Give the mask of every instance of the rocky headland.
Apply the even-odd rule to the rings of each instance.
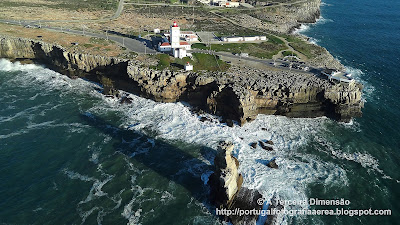
[[[361,98],[362,85],[358,83],[344,84],[336,84],[314,74],[285,71],[262,70],[244,67],[233,66],[226,72],[202,72],[162,70],[151,69],[138,60],[128,60],[116,58],[85,54],[77,52],[69,52],[61,46],[28,39],[4,37],[0,39],[0,57],[15,60],[29,59],[45,65],[54,70],[72,77],[82,76],[103,84],[105,94],[113,94],[115,89],[121,89],[148,98],[158,101],[167,102],[186,101],[192,105],[194,109],[203,110],[221,116],[226,120],[234,120],[242,124],[254,120],[258,114],[264,114],[283,115],[291,117],[310,117],[327,116],[342,121],[348,121],[353,117],[361,116],[361,109],[363,105]]]
[[[230,18],[242,26],[282,33],[289,33],[299,26],[303,23],[314,23],[320,16],[320,10],[321,0],[308,0],[306,1],[299,1],[275,3],[265,2],[265,5],[260,7],[257,1],[249,1],[254,5],[259,6],[258,8],[233,15],[230,15]]]

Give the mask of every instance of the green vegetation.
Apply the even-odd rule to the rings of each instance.
[[[219,59],[218,56],[201,53],[193,53],[194,62],[193,63],[195,72],[196,71],[200,70],[217,71],[226,71],[230,66],[229,64]]]
[[[172,61],[169,55],[165,54],[158,54],[154,56],[156,57],[155,58],[159,60],[158,65],[152,69],[162,70],[170,67],[170,65]]]
[[[297,56],[297,54],[291,51],[283,51],[282,54],[284,56]]]
[[[323,53],[324,53],[324,51],[322,47],[315,45],[312,44],[305,41],[299,41],[301,42],[291,43],[289,44],[292,48],[299,52],[303,54],[308,58],[310,59],[314,58]]]
[[[284,41],[283,41],[277,37],[272,35],[267,35],[268,41],[275,44],[282,45],[284,44]]]
[[[86,43],[82,45],[87,48],[91,48],[95,46],[92,44]]]
[[[183,69],[185,64],[188,62],[193,65],[195,71],[205,70],[210,71],[226,71],[230,66],[229,64],[219,59],[218,56],[200,53],[193,53],[193,59],[186,57],[182,59],[177,58],[173,58],[166,54],[158,54],[154,56],[159,61],[157,66],[152,67],[153,69],[162,70],[168,68],[172,70],[176,70]]]
[[[193,43],[191,47],[195,49],[201,49],[206,50],[207,48],[207,46],[205,44],[201,43],[195,43],[194,45]]]
[[[302,39],[294,35],[282,34],[279,35],[279,36],[285,39],[289,42],[294,43],[298,43],[303,41]]]
[[[247,53],[252,56],[259,58],[264,58],[271,59],[273,55],[277,54],[281,50],[287,49],[287,47],[282,40],[273,36],[268,36],[268,41],[259,43],[234,43],[216,44],[212,44],[211,47],[212,50],[217,51],[231,52],[234,54]],[[204,49],[208,49],[210,48],[203,44],[194,44],[191,48]]]

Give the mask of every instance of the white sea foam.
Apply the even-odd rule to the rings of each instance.
[[[32,64],[22,64],[19,62],[17,62],[13,63],[8,60],[4,59],[0,59],[0,71],[5,71],[9,72],[16,71],[30,71],[35,69],[42,68],[42,67]]]
[[[315,25],[320,25],[332,22],[335,22],[331,19],[329,19],[322,17],[324,16],[320,16],[320,18],[318,18],[314,24]]]
[[[31,67],[35,69],[40,68],[43,73],[34,73],[28,72],[28,76],[53,88],[61,88],[65,90],[83,90],[104,100],[103,103],[97,105],[88,110],[87,115],[92,116],[111,111],[117,111],[125,116],[125,121],[122,125],[123,128],[146,133],[148,129],[156,132],[155,138],[170,140],[181,140],[188,143],[216,148],[219,141],[230,140],[235,144],[234,153],[240,161],[240,171],[244,177],[244,186],[257,189],[267,198],[277,196],[283,199],[298,200],[307,199],[306,189],[308,184],[316,181],[321,182],[325,185],[346,185],[348,181],[345,170],[336,164],[325,162],[313,155],[302,153],[300,149],[309,142],[311,137],[322,135],[324,124],[331,121],[327,118],[297,119],[275,116],[259,115],[256,120],[241,127],[237,126],[229,127],[219,122],[216,117],[206,114],[207,117],[212,118],[214,122],[201,122],[198,117],[192,113],[188,107],[181,103],[159,103],[129,94],[133,101],[128,105],[120,105],[116,99],[106,98],[93,89],[96,85],[79,79],[75,80],[64,79],[57,73],[38,67]],[[104,179],[102,180],[66,170],[63,172],[71,179],[76,179],[94,183],[87,197],[80,204],[90,201],[94,198],[106,195],[101,189],[108,182],[112,180],[113,175],[104,174]],[[135,176],[132,176],[132,190],[135,194],[131,201],[125,206],[122,215],[132,224],[138,224],[142,213],[141,209],[133,209],[137,203],[135,198],[143,194],[146,189],[135,185]],[[357,157],[345,154],[336,149],[332,151],[332,156],[357,162],[366,167],[378,168],[379,164],[373,157],[360,153]],[[248,144],[260,140],[273,140],[275,151],[268,152],[258,147],[254,150]],[[211,171],[203,168],[197,168],[189,165],[186,169],[206,182]],[[269,168],[264,164],[274,156],[279,166],[278,170]],[[0,68],[6,68],[11,71],[13,67],[1,60]],[[128,168],[136,172],[142,173],[135,168],[127,161]],[[147,145],[154,146],[154,140],[149,137]],[[95,150],[93,151],[91,161],[96,162]],[[202,158],[203,162],[210,163],[210,159]],[[23,67],[27,65],[15,65],[15,67]],[[98,168],[101,172],[101,163]],[[147,152],[145,146],[143,152]]]
[[[333,4],[330,4],[325,2],[321,2],[321,6],[324,7],[329,6],[333,6]]]
[[[362,70],[348,66],[346,68],[346,72],[351,73],[353,78],[363,84],[364,88],[363,87],[363,92],[364,96],[363,97],[365,101],[369,101],[367,100],[373,98],[373,94],[376,88],[364,80],[363,79],[364,73]]]
[[[293,34],[302,34],[306,32],[311,28],[314,26],[320,25],[332,22],[335,22],[331,19],[329,19],[322,17],[324,16],[319,16],[321,17],[317,19],[315,23],[301,24],[299,28],[296,28],[293,32]],[[312,40],[316,43],[320,40],[314,39],[310,39]]]
[[[297,28],[292,32],[295,34],[300,34],[304,32],[305,32],[310,29],[310,26],[305,24],[301,24],[299,28]]]
[[[277,195],[284,199],[298,200],[307,198],[306,193],[306,185],[315,181],[323,180],[326,185],[333,184],[348,184],[346,173],[343,169],[332,163],[323,162],[314,156],[302,154],[298,149],[308,142],[309,136],[316,135],[320,129],[329,119],[325,118],[303,119],[294,119],[278,116],[259,115],[256,120],[241,127],[237,126],[229,127],[219,122],[202,122],[184,105],[180,103],[157,103],[153,101],[130,95],[134,102],[129,105],[121,105],[117,101],[105,99],[108,106],[98,105],[90,110],[94,112],[100,112],[106,110],[120,110],[126,115],[125,128],[140,131],[144,128],[150,128],[156,131],[158,138],[170,140],[182,140],[188,143],[204,145],[215,149],[219,141],[226,140],[232,141],[235,145],[234,153],[240,161],[240,170],[244,176],[244,185],[250,188],[255,188],[261,191],[265,197],[270,198]],[[248,144],[260,140],[273,140],[275,151],[267,152],[259,147],[252,149]],[[188,165],[184,170],[198,176],[203,182],[207,182],[210,171]],[[265,163],[273,157],[277,157],[278,170],[267,167]],[[212,118],[217,121],[212,115],[205,115]],[[133,215],[131,210],[127,215]]]

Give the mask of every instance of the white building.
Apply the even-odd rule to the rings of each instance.
[[[193,69],[193,65],[192,65],[188,62],[187,62],[184,67],[186,71],[192,71]]]
[[[187,56],[187,50],[184,48],[174,48],[173,50],[173,54],[175,58],[181,58],[181,59]]]
[[[266,36],[249,36],[247,37],[224,37],[221,39],[225,42],[246,42],[261,41],[265,41],[267,40]]]
[[[164,34],[166,38],[165,38],[161,44],[159,44],[158,49],[161,52],[170,52],[174,57],[179,58],[183,58],[191,54],[187,52],[187,50],[191,50],[191,44],[185,41],[181,41],[181,39],[194,34],[194,32],[190,31],[185,31],[181,32],[179,27],[176,22],[174,22],[170,29],[170,33],[168,33]],[[169,38],[169,43],[168,41]]]
[[[181,41],[180,44],[180,48],[185,48],[187,50],[191,50],[191,44],[190,44],[187,42],[185,42]]]
[[[241,3],[237,0],[212,0],[211,3],[213,5],[223,7],[238,7],[240,4]]]
[[[225,3],[225,7],[237,7],[241,4],[238,2],[232,2],[230,1]]]
[[[243,41],[243,37],[224,37],[221,39],[225,42],[236,42]]]
[[[171,46],[168,42],[164,42],[164,43],[159,44],[158,49],[160,52],[170,52],[172,50]]]
[[[179,48],[180,46],[180,27],[176,24],[178,23],[174,22],[170,29],[170,43],[172,48]]]
[[[196,42],[198,41],[198,37],[196,33],[192,31],[180,31],[180,38],[183,39],[188,42]],[[170,33],[164,33],[164,36],[168,38],[171,36]]]

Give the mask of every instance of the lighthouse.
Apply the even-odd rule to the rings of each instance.
[[[180,46],[180,28],[174,20],[173,24],[170,29],[170,38],[171,48],[179,48]]]
[[[158,47],[159,51],[163,52],[167,52],[173,55],[174,57],[179,58],[183,58],[192,54],[188,53],[187,50],[191,50],[191,44],[185,41],[181,41],[182,35],[185,37],[186,33],[181,34],[180,28],[175,21],[173,24],[170,28],[170,33],[164,34],[166,40],[170,39],[168,43],[167,41],[160,43]]]

